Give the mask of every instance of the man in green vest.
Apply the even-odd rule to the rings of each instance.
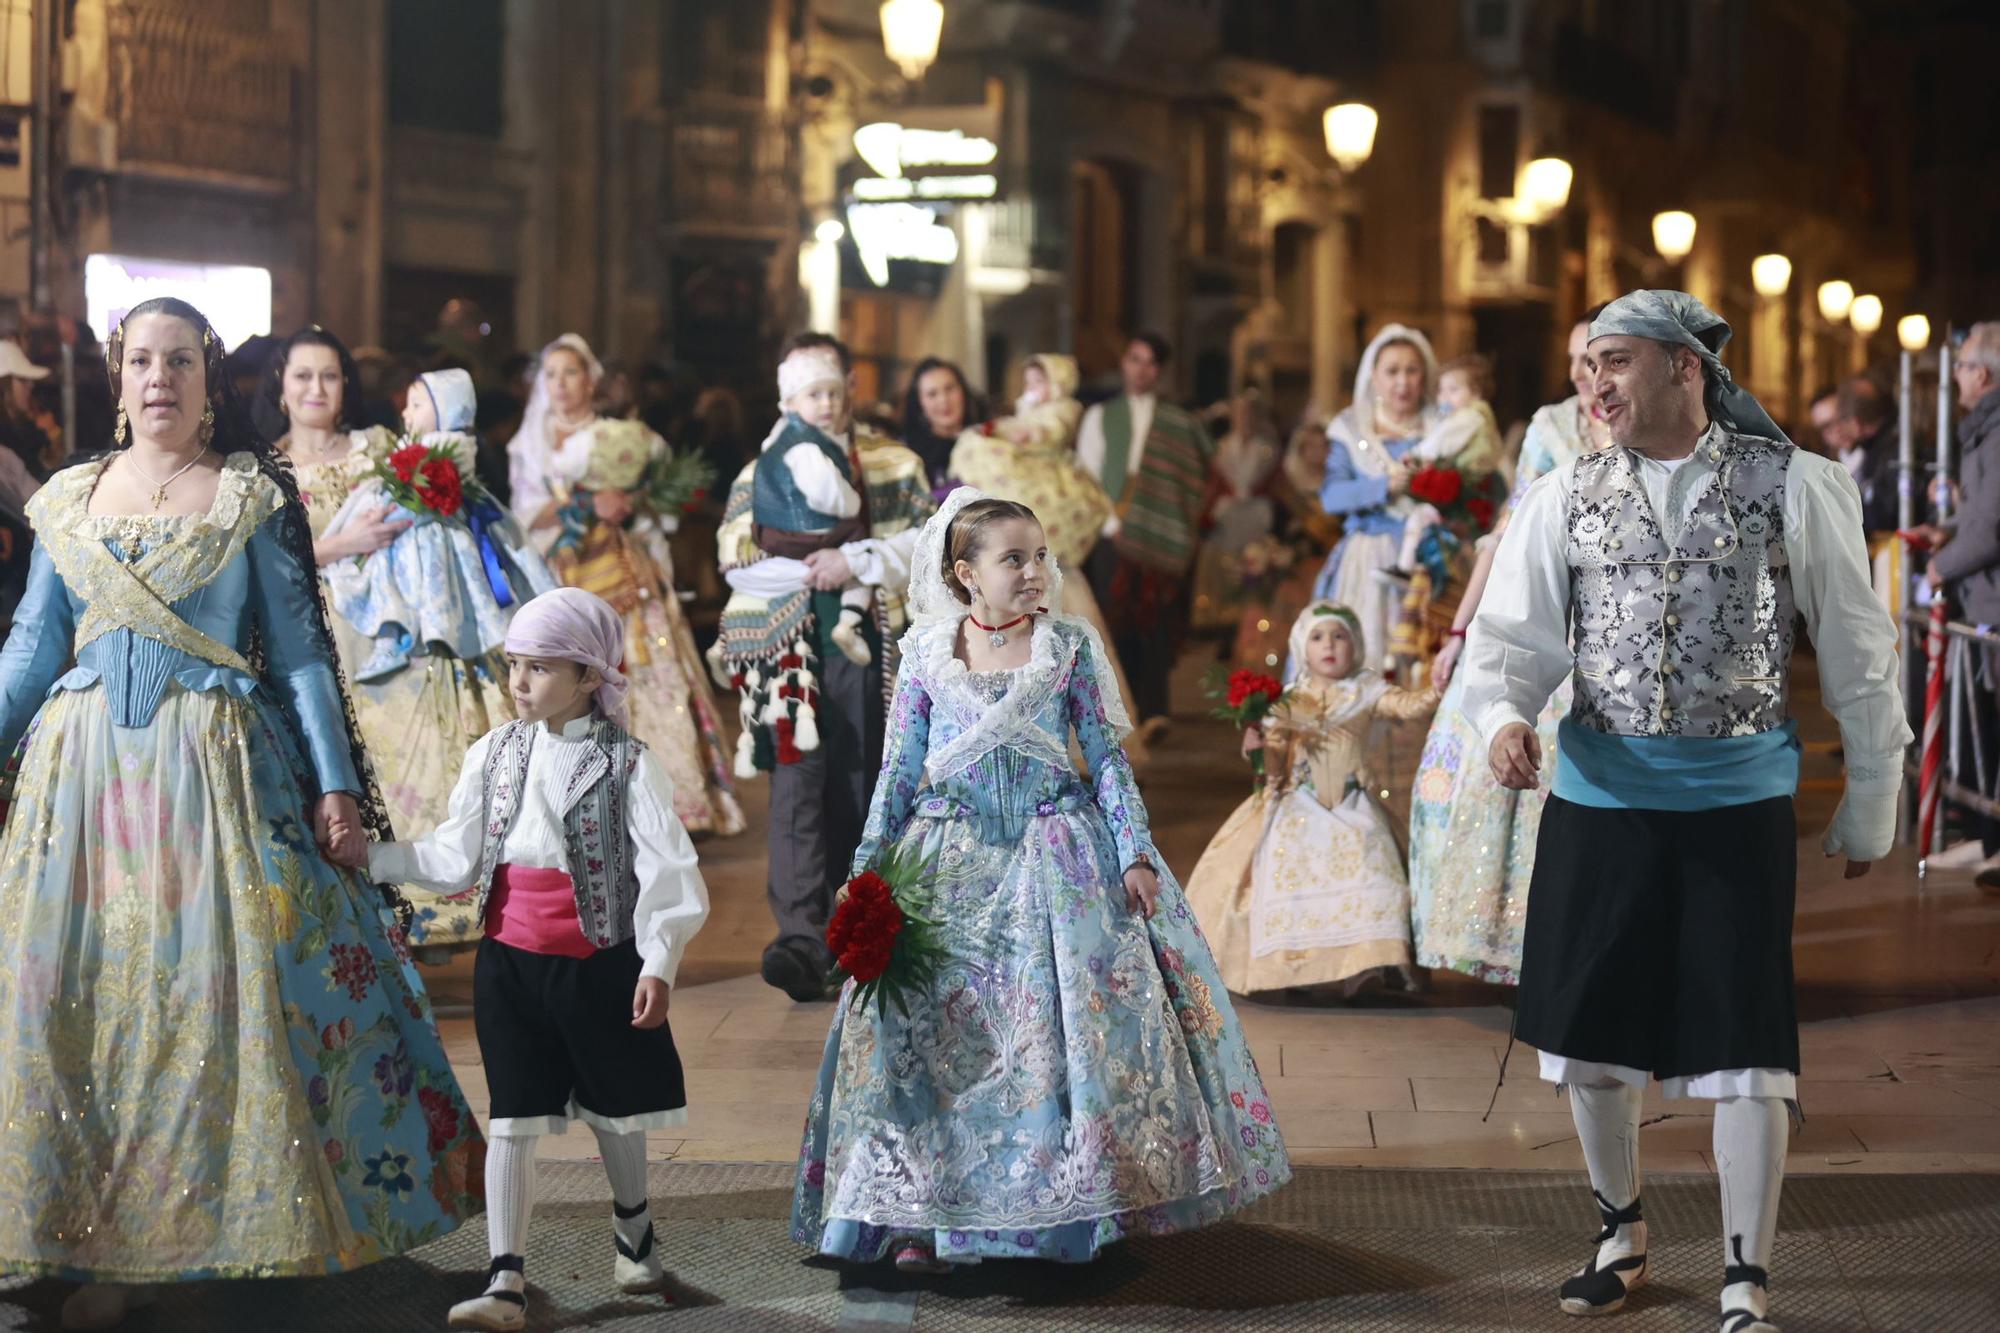
[[[1134,334],[1120,363],[1125,392],[1088,410],[1079,429],[1077,451],[1081,466],[1100,481],[1115,507],[1085,567],[1102,608],[1135,696],[1128,703],[1134,717],[1163,725],[1169,713],[1168,684],[1175,654],[1187,626],[1186,583],[1193,560],[1214,445],[1195,417],[1157,396],[1158,383],[1172,353],[1168,342],[1155,333]]]

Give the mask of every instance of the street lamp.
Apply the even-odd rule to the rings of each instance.
[[[1876,295],[1862,295],[1854,298],[1849,311],[1849,321],[1854,330],[1865,337],[1873,335],[1880,329],[1884,314],[1883,301]]]
[[[1822,317],[1830,323],[1837,323],[1846,318],[1855,298],[1854,290],[1851,284],[1843,280],[1831,280],[1820,284],[1817,290],[1817,302]]]
[[[921,78],[937,56],[945,10],[940,0],[883,0],[879,12],[885,52],[900,69],[905,79],[913,82]]]
[[[1897,323],[1897,336],[1902,350],[1913,353],[1920,352],[1929,346],[1931,335],[1930,322],[1925,315],[1920,313],[1903,316]]]
[[[1787,256],[1777,253],[1768,253],[1756,257],[1752,264],[1752,275],[1753,287],[1760,296],[1771,298],[1782,296],[1788,290],[1793,265]]]
[[[1672,210],[1656,214],[1651,222],[1655,247],[1660,255],[1671,263],[1677,263],[1685,259],[1692,249],[1697,228],[1696,218],[1686,211]]]
[[[845,228],[840,219],[829,217],[818,223],[815,229],[815,238],[825,244],[837,244],[845,236]]]
[[[1575,172],[1568,161],[1558,156],[1544,155],[1528,162],[1522,173],[1521,194],[1529,209],[1544,218],[1553,216],[1567,205]]]
[[[1344,173],[1351,173],[1360,167],[1371,155],[1378,124],[1378,115],[1374,108],[1364,103],[1348,102],[1330,107],[1323,115],[1323,127],[1328,151]]]

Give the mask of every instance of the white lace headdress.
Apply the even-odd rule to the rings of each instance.
[[[508,447],[514,508],[526,518],[532,517],[529,509],[539,509],[549,494],[548,463],[555,444],[550,401],[542,371],[552,351],[567,350],[580,359],[593,391],[603,376],[603,366],[583,337],[575,333],[564,333],[544,347],[538,357],[531,392],[519,427]]]
[[[905,657],[920,662],[934,693],[933,703],[957,712],[963,730],[931,752],[926,766],[936,778],[961,772],[1000,744],[1037,754],[1051,763],[1068,764],[1068,736],[1052,737],[1037,722],[1069,680],[1067,655],[1058,652],[1058,637],[1051,625],[1061,625],[1081,635],[1090,643],[1089,670],[1110,728],[1121,739],[1133,729],[1102,639],[1095,628],[1082,618],[1060,613],[1064,574],[1051,554],[1045,601],[1051,612],[1036,627],[1029,661],[997,705],[953,683],[966,672],[955,653],[958,625],[970,609],[951,592],[944,579],[946,540],[953,522],[969,503],[994,498],[972,487],[960,487],[949,495],[921,531],[913,557],[908,603],[913,624],[906,642]]]

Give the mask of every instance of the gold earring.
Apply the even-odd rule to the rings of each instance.
[[[116,421],[113,438],[114,446],[121,447],[125,446],[128,430],[128,422],[126,409],[122,401],[118,405],[116,413]]]
[[[199,433],[202,444],[206,447],[212,440],[214,434],[215,418],[214,410],[212,404],[206,406],[199,427]]]

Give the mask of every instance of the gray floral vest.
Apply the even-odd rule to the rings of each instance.
[[[1796,614],[1785,544],[1783,505],[1792,445],[1713,429],[1700,445],[1716,468],[1696,483],[1686,524],[1671,538],[1655,514],[1628,450],[1613,448],[1579,458],[1567,511],[1567,552],[1576,661],[1573,721],[1598,732],[1634,736],[1730,737],[1762,733],[1783,725],[1788,716],[1788,680]]]
[[[599,948],[613,947],[632,937],[639,888],[633,862],[625,788],[645,746],[616,725],[598,717],[586,743],[563,746],[573,758],[561,779],[565,871],[572,880],[583,935]],[[479,876],[478,916],[483,920],[502,845],[516,815],[539,726],[517,720],[504,725],[487,754],[483,771],[483,803],[486,819]]]

